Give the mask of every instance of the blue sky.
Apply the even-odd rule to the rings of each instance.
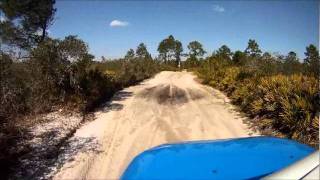
[[[147,0],[139,1],[134,0],[128,1],[73,1],[57,0],[56,5],[57,10],[55,22],[50,28],[50,36],[57,38],[62,38],[68,35],[77,35],[89,45],[90,52],[98,58],[104,56],[110,58],[122,57],[129,48],[135,48],[140,42],[144,42],[153,56],[157,55],[157,47],[159,42],[171,34],[183,43],[184,51],[187,51],[187,45],[190,41],[197,40],[203,44],[206,51],[210,53],[224,44],[228,45],[232,50],[244,50],[249,39],[255,39],[259,44],[263,51],[276,52],[285,54],[291,51],[297,52],[300,57],[304,57],[305,47],[311,43],[318,46],[319,34],[319,2],[315,0],[260,0],[254,1],[250,0],[220,1],[184,1],[180,0],[170,1],[166,0],[158,1]]]

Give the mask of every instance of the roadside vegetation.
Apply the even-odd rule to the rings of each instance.
[[[267,134],[294,139],[303,143],[318,147],[319,139],[319,85],[318,81],[319,73],[319,53],[317,49],[314,45],[306,46],[305,59],[300,60],[295,52],[290,52],[286,55],[262,53],[256,41],[250,39],[247,48],[243,51],[237,51],[233,52],[225,45],[222,46],[210,56],[203,58],[202,57],[204,51],[200,43],[190,43],[188,47],[191,47],[189,58],[184,62],[184,68],[194,71],[202,79],[204,83],[223,91],[230,97],[233,103],[239,106],[241,110],[254,119],[253,123],[260,128],[264,134]],[[196,46],[190,44],[197,44]]]
[[[254,119],[254,123],[262,130],[273,130],[277,136],[291,138],[317,147],[319,139],[319,86],[318,82],[319,72],[319,52],[313,44],[306,47],[305,59],[299,59],[295,52],[290,52],[286,55],[263,53],[255,40],[249,40],[248,47],[243,51],[232,52],[225,44],[211,55],[204,57],[207,53],[199,41],[192,41],[187,45],[188,53],[183,53],[182,43],[171,35],[159,43],[158,49],[159,55],[156,59],[152,57],[144,43],[139,44],[136,49],[130,49],[123,58],[116,59],[96,58],[90,54],[88,45],[77,36],[70,35],[62,39],[55,39],[48,36],[48,29],[53,22],[55,13],[54,0],[29,0],[25,1],[15,0],[6,0],[0,3],[0,11],[6,19],[0,21],[0,159],[1,177],[6,177],[20,156],[28,152],[28,147],[15,147],[17,141],[23,141],[27,133],[24,127],[24,120],[36,115],[62,109],[67,109],[85,114],[93,110],[111,97],[118,91],[128,86],[136,84],[163,70],[175,70],[187,69],[194,72],[207,84],[225,92],[240,109]]]
[[[55,0],[45,0],[41,1],[33,0],[24,1],[14,0],[1,1],[0,10],[6,19],[0,21],[0,83],[1,87],[0,92],[0,159],[1,177],[6,177],[18,162],[18,158],[29,152],[29,146],[17,147],[17,143],[25,140],[28,135],[25,125],[26,120],[30,121],[34,116],[62,109],[79,112],[85,115],[110,98],[118,91],[125,87],[132,85],[152,76],[166,67],[152,58],[143,42],[134,50],[130,49],[125,57],[117,60],[98,59],[89,53],[89,46],[77,36],[70,35],[62,39],[54,39],[48,36],[48,28],[53,23],[56,10],[54,6]]]

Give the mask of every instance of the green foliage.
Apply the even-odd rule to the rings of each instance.
[[[290,51],[286,57],[285,57],[283,65],[283,73],[289,75],[293,74],[297,72],[304,72],[304,68],[303,64],[300,63],[296,53],[291,51],[291,53]]]
[[[140,43],[137,48],[136,51],[136,53],[137,57],[142,58],[151,58],[151,56],[148,51],[146,45],[144,43]]]
[[[231,60],[232,53],[229,47],[225,45],[222,45],[216,52],[216,57],[220,59],[229,60]]]
[[[183,50],[181,42],[177,40],[171,35],[167,38],[165,39],[160,42],[158,48],[159,56],[160,60],[164,61],[164,63],[168,63],[166,62],[170,61],[174,60],[177,67],[180,63],[181,59],[180,57]]]
[[[83,105],[85,111],[90,111],[108,99],[111,98],[116,91],[119,90],[112,78],[108,75],[103,73],[97,69],[90,69],[85,75],[81,77],[79,84],[80,88],[80,97],[84,106]]]
[[[158,61],[152,59],[145,45],[142,43],[136,48],[136,56],[133,49],[130,49],[127,54],[123,59],[113,60],[109,60],[101,62],[93,62],[90,68],[94,70],[95,74],[90,73],[96,78],[90,78],[82,84],[90,84],[95,79],[99,79],[98,74],[105,76],[108,80],[106,81],[98,80],[98,85],[102,83],[102,88],[97,88],[99,93],[99,89],[103,90],[107,94],[99,94],[92,96],[93,97],[104,97],[101,99],[105,100],[105,98],[111,97],[115,91],[128,86],[133,85],[143,80],[152,76],[163,68]],[[95,102],[100,102],[99,99],[92,101]],[[93,88],[86,88],[85,89],[89,90]],[[108,83],[108,86],[103,85]],[[91,96],[89,92],[89,98]]]
[[[135,57],[135,53],[133,49],[132,49],[128,50],[128,51],[125,56],[124,58],[130,60],[134,58]]]
[[[136,58],[134,59],[129,61],[125,61],[122,65],[121,70],[121,72],[118,77],[123,87],[124,86],[128,86],[134,84],[152,76],[157,72],[158,72],[158,68],[156,63],[154,60],[150,59],[144,59]]]
[[[15,0],[5,0],[1,2],[0,6],[0,10],[5,14],[6,20],[0,23],[0,35],[2,40],[7,43],[11,45],[16,45],[22,48],[29,48],[34,45],[43,41],[47,35],[47,30],[53,19],[56,10],[54,7],[55,1],[53,0]]]
[[[79,86],[81,79],[85,77],[89,66],[93,58],[93,56],[88,53],[87,45],[75,36],[69,36],[62,40],[46,40],[31,52],[32,58],[27,62],[32,70],[31,75],[32,81],[36,83],[31,84],[33,91],[31,94],[35,94],[33,102],[43,102],[38,105],[42,107],[44,106],[40,104],[47,104],[50,109],[52,103],[58,103],[67,101],[70,96],[81,92],[81,86]],[[37,107],[37,104],[32,106]]]
[[[312,44],[307,47],[306,46],[306,50],[305,54],[306,58],[305,57],[304,61],[308,69],[308,73],[318,78],[320,74],[319,73],[319,69],[320,65],[319,60],[320,62],[319,56],[319,52],[317,48],[313,45]]]
[[[176,40],[175,41],[174,52],[175,62],[176,60],[176,65],[179,66],[181,61],[181,57],[180,59],[181,54],[183,51],[182,43],[180,41]]]
[[[261,76],[268,75],[273,75],[278,73],[282,71],[281,67],[282,65],[282,60],[276,57],[270,56],[272,55],[266,52],[259,58],[252,58],[251,61],[254,67],[257,74]]]
[[[189,58],[188,57],[184,63],[183,61],[183,67],[185,68],[189,68],[198,67],[200,64],[199,60],[194,56],[192,54]]]
[[[255,40],[251,39],[249,39],[248,45],[246,49],[245,48],[245,53],[250,56],[253,57],[258,57],[260,56],[262,51],[260,49],[258,44]]]
[[[21,142],[18,147],[16,142],[22,138],[26,130],[20,127],[22,118],[17,118],[35,111],[40,105],[42,109],[49,109],[49,106],[53,105],[53,101],[57,100],[59,95],[56,81],[63,72],[58,54],[59,50],[59,42],[55,40],[51,40],[47,38],[47,30],[53,20],[54,12],[55,14],[54,0],[2,0],[0,4],[0,12],[3,18],[0,23],[0,108],[0,166],[1,170],[0,175],[2,178],[6,179],[12,168],[26,149],[21,146]],[[14,53],[21,53],[26,54],[25,61],[20,61]],[[1,51],[5,47],[10,53]],[[36,57],[29,57],[34,54]]]
[[[88,45],[76,36],[68,36],[63,39],[52,39],[47,36],[46,30],[53,20],[55,10],[54,6],[55,0],[5,0],[0,2],[0,10],[5,16],[5,20],[0,22],[0,86],[0,163],[0,167],[5,170],[0,173],[1,178],[6,176],[11,167],[8,166],[15,163],[20,155],[19,151],[24,148],[15,148],[15,143],[23,135],[19,134],[25,129],[18,126],[23,123],[21,116],[43,113],[53,110],[57,107],[62,107],[66,108],[70,107],[74,110],[78,110],[85,114],[101,104],[113,96],[115,92],[123,88],[137,83],[152,76],[160,70],[174,67],[169,64],[163,66],[157,61],[153,60],[144,43],[140,43],[136,50],[136,54],[131,48],[128,52],[124,59],[109,61],[104,58],[102,62],[93,62],[94,56],[88,53]],[[182,43],[174,39],[174,45],[172,51],[176,60],[180,62],[180,55],[182,51]],[[23,61],[14,53],[23,52]],[[9,50],[10,54],[2,51],[2,46]]]
[[[308,61],[303,64],[299,62],[299,60],[294,52],[290,52],[287,56],[273,56],[267,52],[262,55],[250,56],[250,53],[246,55],[240,51],[235,52],[232,58],[232,64],[227,56],[224,57],[214,54],[192,68],[204,81],[202,82],[226,92],[231,98],[233,103],[237,105],[250,116],[260,120],[255,121],[262,130],[272,128],[281,136],[288,137],[313,146],[317,146],[319,139],[318,130],[319,132],[319,121],[318,116],[319,104],[318,81],[311,72],[315,71],[310,65],[306,65],[313,59],[314,64],[316,64],[317,52],[315,48],[309,46],[306,53]]]
[[[14,117],[28,113],[36,113],[48,111],[55,105],[61,104],[72,103],[77,104],[79,108],[86,109],[87,105],[91,106],[90,96],[97,98],[103,98],[105,95],[101,93],[97,94],[88,91],[109,92],[101,87],[108,87],[103,83],[109,83],[108,78],[103,75],[95,73],[90,69],[93,57],[88,53],[88,49],[86,44],[75,36],[69,36],[62,40],[58,40],[46,39],[30,52],[30,59],[23,61],[13,61],[9,55],[2,53],[1,58],[1,87],[3,87],[0,95],[1,103],[5,108],[1,108],[1,118],[13,119]],[[88,89],[87,86],[91,86],[91,84],[97,84]]]
[[[232,59],[233,63],[237,65],[244,65],[245,63],[246,58],[246,54],[244,52],[240,51],[237,51],[233,54]]]
[[[200,60],[206,52],[204,50],[201,43],[197,41],[193,41],[189,43],[187,47],[188,47],[189,51],[188,55],[190,56],[186,59],[186,61],[182,63],[183,67],[186,68],[191,68],[199,66],[201,64],[200,61]]]
[[[25,78],[29,78],[27,76],[23,76],[26,74],[25,69],[13,62],[10,56],[1,52],[0,59],[0,88],[1,86],[0,93],[0,123],[6,122],[8,120],[12,118],[17,114],[26,110],[27,109],[26,104],[26,97],[28,94],[28,88],[26,84]]]
[[[190,58],[194,58],[198,59],[202,57],[206,52],[205,52],[201,43],[197,41],[193,41],[189,43],[187,47],[188,47],[189,51],[189,56]]]
[[[238,103],[241,102],[242,108],[252,116],[258,116],[264,119],[272,119],[266,124],[261,124],[265,127],[272,127],[290,138],[296,139],[302,142],[316,145],[319,139],[317,134],[319,130],[317,123],[317,109],[320,107],[317,101],[317,80],[314,78],[301,75],[293,75],[289,76],[279,75],[274,75],[261,78],[257,82],[247,81],[245,86],[236,90],[232,96]],[[238,100],[240,96],[242,99]]]

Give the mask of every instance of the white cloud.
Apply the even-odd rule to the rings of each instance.
[[[225,8],[219,5],[214,5],[213,10],[220,13],[225,12]]]
[[[129,25],[129,23],[125,21],[115,20],[114,20],[110,22],[110,26],[113,27],[124,27]]]

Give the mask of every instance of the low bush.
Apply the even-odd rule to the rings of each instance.
[[[90,111],[92,110],[100,104],[113,96],[116,91],[119,90],[118,84],[113,81],[111,77],[103,73],[96,69],[91,69],[85,76],[81,78],[80,83],[80,96],[82,99],[82,104],[85,106],[83,107],[85,111]]]
[[[47,39],[29,52],[28,57],[23,60],[19,60],[7,53],[1,52],[0,57],[0,121],[0,166],[4,170],[5,177],[17,162],[17,158],[21,156],[28,147],[16,147],[15,143],[23,141],[24,132],[23,121],[21,117],[35,115],[49,112],[58,108],[67,108],[75,111],[79,111],[85,114],[93,110],[98,106],[112,97],[118,91],[125,87],[136,84],[141,81],[152,76],[160,70],[164,68],[156,61],[149,56],[145,57],[135,57],[131,59],[123,59],[101,62],[93,61],[93,56],[89,54],[87,45],[80,39],[75,36],[69,36],[62,40],[54,39]]]
[[[261,78],[252,95],[254,98],[250,104],[250,114],[274,120],[268,124],[283,133],[288,137],[307,143],[314,145],[318,142],[318,133],[319,129],[318,125],[317,112],[319,108],[317,80],[312,77],[308,77],[301,75],[293,75],[289,76],[279,75],[267,77]]]
[[[295,69],[288,70],[289,66],[287,62],[282,62],[278,59],[266,60],[262,58],[251,58],[243,59],[243,65],[238,65],[230,63],[228,64],[214,57],[209,57],[197,68],[192,68],[200,78],[202,78],[204,83],[223,91],[231,98],[233,103],[239,106],[242,111],[246,112],[249,116],[259,120],[255,121],[258,126],[262,130],[266,128],[271,128],[280,136],[294,139],[307,144],[317,147],[319,139],[319,120],[318,115],[319,107],[319,100],[318,81],[314,76],[310,76],[303,68],[304,66],[298,62],[291,63],[290,67],[294,65]]]

